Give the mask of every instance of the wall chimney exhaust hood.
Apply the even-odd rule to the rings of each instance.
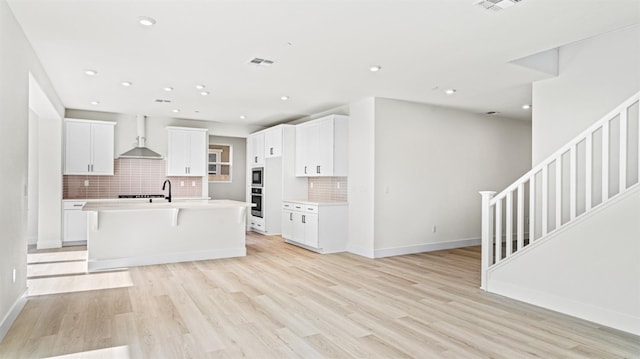
[[[132,159],[163,159],[162,155],[159,154],[145,147],[146,135],[146,116],[141,115],[137,115],[136,119],[137,125],[137,137],[138,145],[132,149],[126,152],[121,154],[118,158]]]

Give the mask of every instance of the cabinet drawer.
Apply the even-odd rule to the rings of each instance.
[[[316,205],[304,204],[303,207],[304,212],[311,213],[318,213],[318,206]]]
[[[72,202],[66,201],[64,202],[63,203],[63,209],[68,210],[81,210],[86,203],[85,201],[74,201]]]
[[[287,209],[292,210],[294,209],[294,204],[290,202],[283,202],[283,209]]]

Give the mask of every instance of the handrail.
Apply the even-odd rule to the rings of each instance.
[[[626,109],[632,105],[637,101],[640,101],[640,91],[629,98],[613,110],[606,114],[599,120],[590,126],[562,147],[549,156],[502,191],[496,195],[491,201],[491,205],[493,205],[500,199],[504,198],[507,192],[511,192],[518,188],[518,184],[527,182],[533,172],[536,174],[541,171],[543,167],[547,166],[560,156],[568,151],[583,140],[589,135],[596,131],[601,127],[603,123],[614,118],[620,113],[622,109]]]
[[[640,91],[620,104],[518,179],[497,195],[491,191],[482,191],[482,280],[481,289],[488,290],[488,271],[490,267],[521,251],[534,242],[544,237],[589,211],[597,205],[607,202],[613,195],[618,195],[640,183],[640,144],[635,143],[640,141]],[[595,160],[594,142],[600,138],[601,146],[599,155],[600,162]],[[638,132],[629,136],[629,124],[630,120],[637,121]],[[628,171],[636,171],[637,183],[627,183]],[[630,108],[638,104],[637,118],[628,118]],[[611,124],[616,118],[618,127],[615,131],[611,131]],[[617,172],[617,183],[610,183],[610,177]],[[636,156],[638,161],[632,164],[628,161],[630,155]],[[629,153],[631,148],[637,148],[639,153]],[[600,188],[598,192],[594,193],[598,180]],[[579,147],[584,141],[584,151],[580,152]],[[613,144],[617,145],[614,152],[610,148]],[[584,166],[583,172],[578,171],[579,166]],[[584,154],[584,158],[579,158],[579,152]],[[596,203],[599,194],[600,202]]]

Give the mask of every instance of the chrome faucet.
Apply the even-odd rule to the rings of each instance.
[[[165,196],[165,199],[169,201],[167,202],[171,202],[171,183],[169,179],[166,179],[163,184],[162,189],[164,191],[167,184],[168,182],[168,196]]]

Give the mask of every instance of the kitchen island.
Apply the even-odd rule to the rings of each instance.
[[[88,262],[88,270],[93,271],[134,266],[246,256],[245,237],[247,209],[253,205],[249,203],[227,200],[176,200],[170,203],[162,200],[151,203],[147,201],[118,201],[88,202],[82,209],[88,213],[88,236],[87,240]]]

